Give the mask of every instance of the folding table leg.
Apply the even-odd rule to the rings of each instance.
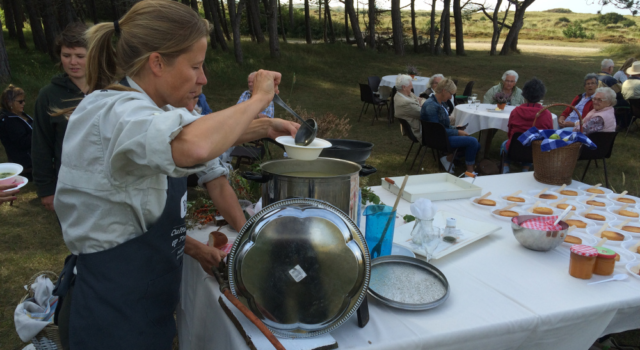
[[[590,164],[591,160],[589,160],[584,171],[583,175],[581,179],[581,181],[584,181],[584,178],[586,174]]]
[[[414,157],[414,159],[411,166],[409,170],[411,170],[415,164],[417,158],[420,153],[421,150],[423,146],[421,143],[420,146],[418,150],[418,151]],[[425,146],[425,148],[425,154],[427,151]]]
[[[358,121],[360,121],[362,115],[366,105],[368,104],[365,102],[364,102],[362,107],[361,109],[361,113],[360,113]]]
[[[412,142],[412,143],[408,151],[404,161],[406,163],[407,160],[411,150],[412,150],[412,148],[415,142]]]

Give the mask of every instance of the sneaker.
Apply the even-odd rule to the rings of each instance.
[[[439,159],[444,167],[445,171],[450,168],[448,167],[451,165],[451,169],[450,169],[449,173],[453,174],[454,172],[455,166],[453,165],[448,161],[446,156],[444,156]]]

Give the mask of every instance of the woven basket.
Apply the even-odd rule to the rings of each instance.
[[[54,324],[49,324],[32,339],[33,344],[37,350],[61,350],[63,349],[60,342],[58,327]],[[32,276],[28,281],[27,288],[29,288],[29,292],[20,300],[20,303],[24,302],[27,298],[33,297],[30,287],[35,281],[38,276],[44,275],[50,279],[55,284],[58,277],[56,273],[49,271],[42,271]]]
[[[575,142],[567,146],[559,148],[546,152],[541,152],[541,146],[542,140],[537,140],[532,142],[532,155],[534,167],[534,178],[538,181],[542,183],[559,186],[564,184],[568,185],[572,183],[572,178],[579,155],[582,144],[579,142]],[[536,114],[533,125],[534,126],[540,114],[545,110],[551,107],[558,106],[566,106],[572,108],[577,114],[579,118],[580,128],[580,132],[582,132],[582,117],[579,111],[572,106],[567,104],[558,103],[547,106],[542,109]]]

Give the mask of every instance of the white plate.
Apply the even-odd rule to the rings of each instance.
[[[611,214],[615,215],[618,220],[624,220],[629,219],[633,220],[630,222],[636,222],[640,221],[640,216],[639,214],[639,217],[634,217],[624,216],[617,213],[620,209],[622,207],[613,206],[615,207],[611,207],[607,208],[607,212],[611,213]],[[630,206],[626,208],[626,210],[640,214],[640,212],[635,206]]]
[[[560,187],[550,188],[550,192],[553,192],[560,196],[563,196],[568,198],[569,199],[575,199],[579,196],[583,196],[584,194],[584,192],[576,188],[570,187],[565,187],[564,191],[565,190],[569,190],[574,191],[578,194],[575,196],[562,194],[557,191],[561,188]]]
[[[620,255],[620,260],[616,262],[615,261],[615,266],[624,266],[628,264],[637,260],[635,255],[630,252],[626,249],[620,246],[615,246],[608,244],[610,242],[608,242],[603,246],[606,248],[610,249],[614,251],[619,255]]]
[[[323,139],[315,138],[313,142],[307,146],[300,146],[295,144],[295,139],[290,136],[281,136],[277,138],[276,137],[276,141],[284,146],[288,157],[293,159],[304,160],[313,160],[317,159],[324,148],[332,147],[331,143]]]
[[[581,244],[586,245],[592,246],[596,244],[598,241],[598,239],[592,235],[585,233],[587,232],[582,232],[577,229],[574,229],[573,231],[567,234],[567,235],[571,235],[579,238],[583,240]],[[569,248],[574,245],[570,243],[566,242],[562,242],[562,246]]]
[[[439,259],[476,241],[488,235],[501,229],[501,226],[481,221],[473,220],[452,212],[438,211],[434,218],[434,227],[439,227],[443,232],[446,225],[446,218],[455,218],[457,222],[456,228],[459,229],[462,236],[456,243],[449,243],[441,241],[435,251],[432,259]],[[411,242],[412,241],[411,232],[414,226],[414,222],[411,222],[395,228],[393,242],[409,249],[417,255],[424,256],[425,254],[424,250],[416,248]]]
[[[23,171],[23,167],[19,164],[15,163],[0,163],[0,173],[6,173],[4,172],[13,173],[13,175],[5,178],[0,179],[0,185],[6,185],[14,182],[16,177]]]
[[[18,186],[14,188],[13,188],[3,191],[4,192],[15,191],[13,190],[19,189],[23,187],[29,182],[27,178],[22,176],[19,176],[19,175],[14,178],[14,182],[12,183],[18,183]]]
[[[623,202],[620,202],[614,199],[615,198],[619,196],[619,194],[615,194],[613,193],[606,196],[606,197],[616,205],[620,206],[628,203]],[[622,197],[631,199],[635,201],[635,203],[629,203],[629,207],[634,206],[638,204],[640,204],[640,198],[638,197],[633,196],[629,195],[626,195]]]
[[[496,214],[500,211],[505,209],[499,208],[501,209],[496,209],[491,211],[491,215],[496,218],[500,220],[510,222],[512,218],[513,217],[507,217]],[[517,206],[506,210],[510,210],[516,212],[520,215],[524,215],[525,213]]]
[[[613,193],[613,191],[607,188],[603,187],[597,187],[605,193],[603,194],[597,194],[597,197],[604,198],[602,197],[606,197],[606,195]],[[584,195],[589,196],[593,194],[595,193],[587,192],[588,189],[593,188],[593,186],[579,186],[578,189],[584,192]]]
[[[610,231],[611,231],[622,234],[625,238],[621,241],[616,241],[608,240],[605,244],[613,246],[621,246],[621,243],[631,241],[632,237],[623,231],[610,227],[609,227],[605,230]],[[601,225],[593,227],[588,227],[586,231],[587,231],[587,233],[594,236],[598,241],[602,239],[601,238],[594,235],[599,231],[599,229],[603,226]]]
[[[554,212],[551,214],[547,215],[534,213],[529,211],[533,206],[534,205],[526,206],[522,207],[522,210],[525,215],[547,216],[551,216],[556,215],[556,216],[562,213],[562,210],[549,206],[548,203],[542,203],[536,207],[542,208],[541,207],[549,208]]]
[[[640,227],[640,222],[634,221],[632,221],[628,223],[624,226],[629,226]],[[640,238],[640,233],[631,232],[627,231],[622,231],[624,232],[635,238]],[[623,223],[624,220],[617,220],[612,222],[609,224],[613,227],[615,227]]]
[[[477,207],[485,209],[494,209],[498,208],[503,207],[505,206],[504,201],[501,200],[496,197],[492,196],[487,197],[486,199],[495,200],[496,204],[497,205],[493,206],[482,205],[475,202],[476,199],[480,198],[480,196],[476,196],[471,198],[470,199],[471,204]]]
[[[612,222],[616,220],[618,219],[615,215],[605,211],[601,210],[593,210],[589,213],[593,214],[597,214],[601,215],[605,217],[605,220],[594,220],[587,218],[582,215],[586,210],[582,210],[584,211],[577,211],[575,215],[574,213],[574,217],[576,216],[581,217],[585,220],[591,221],[592,222],[599,226],[599,227],[606,222]]]
[[[391,255],[395,255],[406,256],[415,258],[415,254],[409,249],[402,246],[396,243],[393,243],[392,248]]]
[[[638,274],[639,270],[638,265],[640,265],[637,260],[629,263],[625,266],[627,270],[629,273],[630,274],[636,278],[640,279],[640,274]]]
[[[586,207],[583,205],[574,200],[567,200],[559,204],[568,204],[573,206],[577,209],[571,211],[573,212],[586,210]],[[557,204],[554,203],[556,202],[552,202],[548,204],[554,209],[564,211],[564,209],[557,208]]]
[[[584,222],[588,225],[587,226],[586,228],[578,228],[577,226],[575,230],[574,228],[574,232],[577,231],[581,232],[586,234],[587,231],[586,230],[591,227],[595,227],[596,225],[595,223],[589,220],[586,220],[582,218],[575,215],[574,215],[568,219],[573,220],[579,220]],[[563,220],[564,221],[567,219]]]
[[[531,205],[535,203],[535,202],[531,197],[524,195],[520,194],[515,197],[520,197],[524,199],[526,201],[522,202],[518,202],[507,200],[506,197],[511,195],[513,192],[510,193],[504,193],[500,194],[499,199],[500,199],[506,202],[504,203],[512,204],[516,204],[517,206],[526,205]]]
[[[636,252],[638,251],[636,250],[631,250],[629,249],[637,243],[638,243],[639,239],[635,238],[628,241],[622,243],[621,246],[629,252],[633,254],[636,258],[636,260],[640,260],[640,254]]]
[[[485,109],[489,112],[498,113],[505,113],[507,112],[506,109],[500,110],[495,110],[495,108],[491,109],[492,108],[487,108],[489,109]]]
[[[594,209],[603,210],[610,207],[614,206],[613,202],[605,198],[601,197],[595,197],[593,200],[604,203],[605,205],[604,207],[594,206]],[[591,197],[589,196],[579,196],[576,200],[578,201],[577,202],[585,206],[585,207],[589,207],[590,205],[586,203],[586,200]]]
[[[551,194],[556,196],[559,198],[551,199],[543,199],[536,197],[535,196],[543,189],[540,189],[536,190],[532,190],[527,192],[528,196],[531,197],[534,202],[539,200],[543,202],[556,201],[565,197],[565,196],[559,194],[551,191],[549,190],[543,193],[544,194]]]

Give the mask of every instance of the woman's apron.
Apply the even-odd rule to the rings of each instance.
[[[65,261],[65,266],[53,293],[63,298],[61,310],[56,310],[56,318],[59,323],[63,347],[75,350],[88,349],[171,349],[176,331],[174,313],[180,298],[180,287],[186,232],[184,217],[186,213],[186,178],[168,178],[167,197],[164,210],[157,222],[144,234],[108,250],[88,254],[70,255]],[[74,266],[78,271],[74,276]],[[68,344],[63,343],[68,338]]]

